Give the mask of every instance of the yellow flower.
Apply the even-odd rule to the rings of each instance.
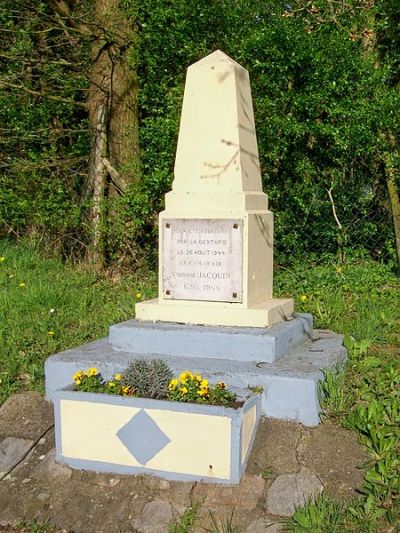
[[[19,285],[20,288],[24,288],[26,286],[24,282],[21,282]]]
[[[172,379],[169,384],[168,387],[169,390],[175,390],[178,384],[178,380],[176,379]]]
[[[135,297],[138,301],[139,300],[143,297],[142,296],[141,292],[137,292],[135,295]]]
[[[111,381],[110,380],[107,384],[107,385],[109,388],[113,388],[116,387],[116,383],[115,383]]]
[[[79,385],[81,384],[81,380],[79,379],[75,379],[76,384]]]
[[[98,371],[96,367],[91,367],[93,368],[89,368],[86,372],[86,376],[89,377],[96,376],[98,373]]]
[[[1,256],[0,259],[0,263],[4,262],[6,259],[4,256]]]
[[[201,389],[199,390],[198,390],[197,394],[203,397],[203,396],[207,396],[209,391],[207,390],[209,389]]]
[[[306,302],[308,298],[307,295],[303,294],[302,294],[300,298],[301,302],[304,303]]]
[[[131,395],[133,391],[132,387],[128,386],[126,386],[122,388],[122,395],[126,396],[127,395]]]
[[[122,375],[119,373],[118,373],[114,375],[114,380],[119,382],[122,381]]]
[[[80,370],[76,372],[73,376],[73,378],[75,381],[81,378],[84,374],[82,370]]]
[[[187,387],[182,387],[180,390],[181,394],[184,395],[188,393],[188,391]]]
[[[188,371],[185,371],[181,373],[179,377],[179,382],[185,384],[188,379],[193,379],[193,375],[192,373]]]
[[[201,374],[196,374],[194,377],[195,380],[199,382],[203,381],[202,380],[202,378]]]
[[[209,383],[208,380],[204,379],[200,382],[200,387],[203,388],[208,388]]]
[[[217,387],[221,389],[225,389],[226,386],[224,382],[218,382],[217,385]]]
[[[55,334],[54,331],[48,331],[48,335],[51,336],[53,336]]]

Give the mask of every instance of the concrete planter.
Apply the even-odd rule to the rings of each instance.
[[[98,393],[86,393],[63,389],[56,392],[54,396],[57,461],[79,469],[122,474],[153,474],[170,480],[202,480],[208,482],[235,484],[239,482],[249,456],[259,420],[261,409],[261,399],[259,394],[254,394],[238,409],[216,406],[116,396]]]

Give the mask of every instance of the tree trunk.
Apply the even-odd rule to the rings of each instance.
[[[135,43],[136,31],[134,24],[119,8],[120,0],[96,0],[95,15],[96,39],[92,48],[92,63],[88,103],[90,128],[92,133],[92,145],[91,164],[86,191],[88,197],[93,199],[91,219],[92,229],[92,242],[91,259],[100,266],[102,262],[102,221],[100,204],[105,206],[105,198],[122,194],[128,185],[137,179],[139,150],[138,145],[137,82],[135,69],[129,65],[130,54]],[[104,125],[99,127],[99,116],[103,117]]]
[[[99,29],[99,34],[93,46],[89,96],[89,122],[95,132],[99,106],[105,105],[107,110],[107,158],[111,165],[121,175],[125,177],[125,186],[130,182],[134,181],[137,175],[138,151],[137,82],[135,69],[129,65],[130,55],[136,39],[136,32],[133,21],[129,20],[119,8],[120,0],[97,0],[95,11],[95,24]]]
[[[92,242],[88,252],[88,260],[99,267],[103,266],[104,252],[104,245],[102,235],[102,229],[104,222],[104,196],[105,188],[106,168],[103,161],[106,145],[106,105],[99,105],[97,109],[97,116],[96,125],[92,139],[91,161],[89,167],[89,178],[92,185],[92,205],[91,214],[92,236]]]
[[[396,182],[396,172],[391,154],[386,152],[383,156],[385,166],[386,180],[392,213],[397,255],[399,272],[400,272],[400,203],[397,185]]]
[[[87,103],[79,103],[89,112],[89,123],[92,140],[88,175],[83,194],[84,199],[91,201],[90,225],[91,229],[91,245],[88,252],[88,258],[100,267],[103,263],[104,254],[103,230],[106,223],[107,199],[124,193],[126,187],[137,179],[139,164],[138,122],[137,99],[137,77],[135,67],[132,63],[132,52],[135,45],[137,32],[135,21],[129,18],[120,8],[121,0],[95,0],[92,6],[94,20],[87,24],[81,17],[74,17],[74,10],[78,4],[78,0],[46,0],[54,11],[58,23],[66,32],[70,28],[93,41],[91,61],[89,95]]]

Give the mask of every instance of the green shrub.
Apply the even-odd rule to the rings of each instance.
[[[167,397],[168,385],[172,377],[172,371],[165,362],[160,359],[151,360],[137,359],[129,364],[127,368],[123,373],[123,377],[122,382],[124,386],[131,387],[135,390],[135,395],[141,397],[157,399],[163,399]]]

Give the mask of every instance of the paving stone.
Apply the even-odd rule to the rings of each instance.
[[[148,489],[153,490],[169,490],[170,486],[170,482],[167,480],[154,476],[143,475],[141,477],[143,485]]]
[[[353,499],[357,494],[357,489],[362,487],[364,479],[364,467],[368,458],[364,447],[358,442],[357,433],[335,426],[326,421],[322,425],[310,431],[306,444],[299,453],[302,463],[312,472],[317,473],[323,483],[325,493],[340,499]]]
[[[161,500],[154,500],[145,505],[140,519],[133,522],[133,527],[137,529],[139,533],[165,533],[173,519],[173,515],[171,507],[168,502]]]
[[[202,484],[197,484],[193,492],[193,498],[204,502],[205,506],[211,509],[222,507],[226,507],[232,509],[254,509],[257,505],[259,499],[263,493],[265,485],[265,481],[260,476],[252,475],[244,475],[239,485],[233,486],[214,485]]]
[[[257,474],[267,469],[271,471],[276,475],[296,472],[300,470],[296,454],[297,444],[300,438],[302,429],[300,424],[293,422],[288,422],[262,418],[259,425],[256,436],[252,452],[248,463],[247,472],[251,474]]]
[[[246,529],[246,533],[280,533],[284,531],[282,525],[275,522],[267,518],[257,518],[252,521]]]
[[[55,448],[54,448],[48,452],[44,458],[33,470],[32,474],[34,478],[39,480],[48,479],[57,479],[60,481],[68,480],[72,475],[72,469],[65,465],[60,464],[56,463],[55,458]]]
[[[33,391],[29,391],[12,395],[0,408],[0,435],[5,437],[9,436],[27,439],[37,440],[53,423],[53,408],[51,403],[47,402],[40,393]]]
[[[187,482],[177,482],[171,481],[166,495],[173,509],[180,515],[191,505],[192,501],[192,497],[193,483]]]
[[[27,454],[35,442],[31,440],[13,437],[6,437],[0,444],[0,479],[11,469],[15,467],[24,457]]]
[[[46,502],[50,500],[51,496],[50,494],[44,492],[40,492],[36,497],[37,500],[41,502]]]
[[[321,493],[323,489],[323,485],[318,477],[312,474],[302,472],[295,474],[285,474],[277,477],[269,488],[266,499],[266,507],[268,512],[274,515],[286,516],[290,516],[295,512],[296,508],[305,504],[309,499],[314,497]]]

